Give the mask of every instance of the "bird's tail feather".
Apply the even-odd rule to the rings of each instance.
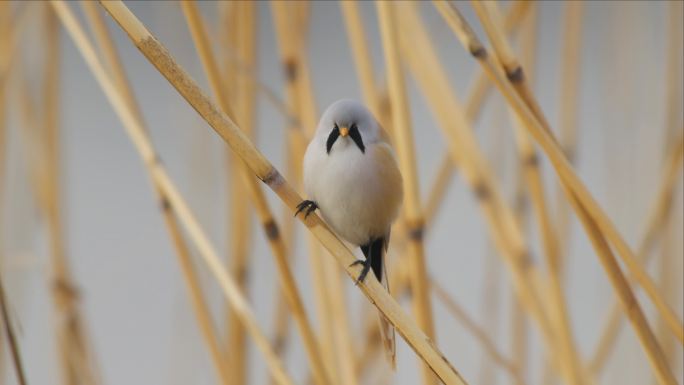
[[[390,291],[385,260],[386,251],[389,241],[389,233],[385,236],[377,239],[369,244],[360,246],[367,260],[370,259],[371,267],[375,276],[383,285],[388,292]],[[388,362],[393,370],[396,369],[396,346],[395,331],[394,327],[390,324],[382,313],[378,311],[379,319],[380,340]]]
[[[396,369],[396,341],[395,330],[382,313],[378,311],[379,319],[380,338],[388,362],[393,371]],[[389,238],[387,235],[383,241],[382,247],[377,247],[378,251],[374,257],[374,261],[379,260],[377,264],[379,268],[379,280],[390,294],[389,282],[385,260],[386,250]]]

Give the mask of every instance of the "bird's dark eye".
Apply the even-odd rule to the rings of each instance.
[[[335,123],[334,127],[329,136],[326,143],[326,152],[329,154],[332,148],[332,147],[339,136],[340,134],[338,125]]]
[[[365,147],[357,125],[356,124],[352,124],[350,128],[349,135],[355,143],[362,153],[365,153]]]

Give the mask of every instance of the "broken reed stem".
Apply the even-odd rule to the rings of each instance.
[[[20,351],[15,332],[11,323],[11,319],[9,315],[7,304],[7,300],[4,288],[4,284],[0,276],[0,311],[2,316],[2,320],[9,347],[16,376],[19,384],[22,385],[27,385],[26,377],[23,366]]]
[[[315,379],[318,384],[329,384],[329,377],[325,370],[316,340],[315,334],[306,314],[304,306],[286,257],[286,249],[276,223],[265,196],[256,179],[249,173],[249,169],[238,158],[243,183],[249,187],[251,197],[277,265],[280,280],[286,301],[290,307],[298,328],[302,335],[304,346],[311,364]],[[210,85],[219,103],[226,114],[233,117],[220,77],[217,64],[209,43],[204,27],[204,23],[198,12],[194,2],[182,1],[181,5],[190,29]],[[242,121],[250,120],[244,110]],[[249,20],[252,16],[243,15],[244,19]],[[243,5],[248,3],[241,3],[238,8]]]
[[[403,209],[407,228],[409,257],[413,310],[419,325],[429,338],[435,338],[434,324],[427,277],[423,240],[424,222],[421,206],[415,153],[411,123],[410,108],[405,88],[405,82],[399,50],[399,39],[396,26],[395,5],[382,1],[376,1],[383,49],[385,60],[393,126],[392,130],[402,176],[405,205]],[[423,366],[423,383],[427,385],[434,384],[436,380],[428,368]]]
[[[566,301],[561,282],[557,239],[545,197],[544,186],[539,165],[539,158],[527,133],[519,120],[511,111],[515,125],[515,133],[518,150],[523,166],[523,174],[540,234],[549,276],[550,301],[548,301],[552,316],[549,318],[552,322],[562,357],[559,362],[565,378],[568,384],[587,384],[587,380],[582,370],[580,358],[576,349],[568,314]],[[498,60],[509,78],[514,78],[520,82],[526,82],[525,77],[517,78],[516,71],[522,71],[522,67],[507,43],[503,32],[499,30],[500,20],[498,9],[495,2],[481,2],[473,1],[471,3],[493,45],[495,54],[492,60]],[[522,42],[522,50],[526,52],[527,69],[534,60],[534,41],[536,37],[536,28],[532,28]],[[529,22],[536,24],[536,19]]]
[[[561,92],[559,106],[559,141],[569,162],[574,165],[576,159],[577,137],[579,117],[578,98],[580,79],[582,32],[583,10],[583,1],[569,1],[564,4],[563,25],[563,42],[561,66],[561,83],[560,88]],[[561,273],[561,279],[563,278],[564,262],[570,251],[570,208],[564,197],[560,187],[556,192],[556,209],[559,249],[559,266]]]
[[[606,215],[590,194],[569,163],[551,133],[548,125],[542,123],[541,114],[537,108],[530,109],[527,102],[533,101],[531,94],[523,94],[526,98],[518,94],[521,82],[516,90],[511,83],[502,79],[495,65],[488,56],[487,51],[474,34],[465,20],[456,9],[438,0],[435,5],[462,44],[478,61],[485,69],[508,102],[514,108],[526,127],[545,152],[561,180],[570,201],[580,217],[596,251],[635,328],[645,349],[649,359],[661,383],[672,384],[676,382],[664,359],[663,354],[643,313],[624,277],[610,249],[603,238],[603,233],[612,241],[626,264],[634,274],[642,278],[641,282],[645,289],[654,289],[647,284],[650,280],[636,262],[631,251]],[[663,315],[662,303],[658,295],[651,298],[659,300],[656,304]]]
[[[419,87],[426,98],[445,136],[452,159],[457,159],[463,177],[475,194],[486,219],[492,240],[511,271],[514,285],[522,303],[540,328],[548,353],[552,354],[553,333],[541,299],[535,287],[540,277],[531,259],[527,245],[521,231],[517,226],[513,212],[505,200],[488,165],[458,101],[450,86],[445,70],[441,65],[421,20],[408,6],[401,6],[402,26],[404,57]]]
[[[440,284],[433,280],[431,282],[432,290],[436,296],[444,305],[452,316],[456,319],[460,321],[464,328],[468,330],[472,336],[476,338],[492,360],[492,361],[506,370],[515,381],[520,384],[525,384],[525,380],[521,377],[519,369],[514,363],[499,352],[494,341],[489,338],[487,331],[479,326],[448,293]]]
[[[225,354],[219,345],[219,335],[213,323],[211,313],[205,299],[195,270],[192,263],[191,253],[167,200],[159,186],[155,185],[155,190],[166,227],[172,240],[185,282],[189,290],[191,303],[201,332],[208,349],[213,365],[222,384],[227,385],[231,383],[230,372],[226,364]],[[128,104],[129,109],[144,131],[145,135],[149,135],[149,130],[144,121],[137,101],[131,87],[113,41],[102,16],[96,4],[92,2],[81,2],[81,6],[94,33],[102,54],[119,93]]]
[[[638,244],[637,255],[640,263],[645,267],[653,254],[652,250],[663,233],[662,229],[672,215],[672,198],[674,194],[677,182],[681,175],[684,157],[684,138],[678,140],[679,145],[671,150],[666,163],[666,168],[655,198],[648,215],[644,232]],[[601,372],[615,344],[622,320],[619,304],[616,300],[610,307],[603,319],[606,320],[599,339],[589,364],[589,371],[596,376]],[[630,277],[630,283],[634,278]]]
[[[197,85],[175,61],[166,50],[121,1],[107,1],[100,3],[117,22],[143,54],[212,127],[239,155],[256,175],[270,187],[293,212],[302,199],[289,185],[281,175],[241,132],[234,122],[206,97]],[[434,371],[446,385],[465,384],[457,372],[389,295],[379,282],[371,276],[357,286],[396,328],[400,334]],[[356,279],[362,268],[357,266],[349,266],[356,260],[352,254],[336,236],[332,233],[317,215],[313,214],[305,218],[298,216],[310,230],[338,261],[352,279]],[[235,297],[239,299],[239,309],[253,317],[247,305],[225,273],[221,274],[221,263],[215,253],[202,253],[207,255],[224,288]],[[134,123],[129,112],[115,93],[111,92],[112,86],[107,86],[108,92],[123,117]],[[202,240],[200,249],[206,252],[212,249],[198,226],[189,226],[190,233]],[[178,205],[179,216],[187,218],[193,217],[185,205]],[[162,186],[173,193],[175,189],[169,189],[173,184],[166,178],[159,177]],[[182,201],[179,194],[169,194],[173,208]],[[145,159],[152,160],[149,156],[154,154],[145,146],[141,146],[140,151],[146,155]],[[261,334],[259,345],[267,345],[266,339]],[[277,362],[275,355],[268,349],[272,361]],[[166,177],[165,173],[155,171],[155,175]],[[102,75],[97,76],[107,84],[108,80]],[[258,330],[254,323],[250,323],[250,329]],[[160,170],[158,163],[153,170]]]
[[[232,279],[226,272],[219,257],[174,184],[168,176],[156,152],[139,121],[135,117],[130,109],[129,104],[117,90],[114,84],[105,71],[94,50],[74,16],[64,2],[55,0],[51,2],[70,35],[120,118],[140,154],[153,181],[168,199],[171,208],[182,222],[212,272],[221,286],[225,295],[233,305],[236,312],[241,315],[241,319],[254,339],[257,346],[265,355],[268,367],[281,384],[294,384],[278,359],[272,351],[267,340],[256,323],[256,319],[247,303]]]

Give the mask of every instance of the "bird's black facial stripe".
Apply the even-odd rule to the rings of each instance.
[[[338,138],[340,134],[337,124],[336,123],[334,128],[329,135],[329,136],[326,143],[326,152],[329,154],[335,142]]]
[[[362,153],[365,153],[365,147],[361,136],[359,132],[358,127],[356,124],[352,124],[351,129],[350,127],[349,135],[353,140]]]
[[[352,124],[349,130],[349,135],[362,153],[365,153],[365,146],[356,124]],[[334,128],[329,135],[326,144],[326,152],[329,154],[334,144],[340,135],[339,126],[335,124]]]

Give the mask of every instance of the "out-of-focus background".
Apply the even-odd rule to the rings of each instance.
[[[45,117],[41,96],[44,65],[59,68],[59,184],[63,242],[101,384],[219,384],[197,324],[179,266],[146,171],[113,110],[68,34],[59,28],[59,56],[48,56],[44,43],[48,3],[9,2],[10,21],[23,20],[8,77],[1,76],[5,102],[4,156],[2,160],[0,257],[11,322],[15,327],[29,384],[63,384],[56,338],[53,294],[49,228],[31,177],[37,151],[26,133],[27,115],[39,122]],[[663,176],[668,152],[682,136],[682,46],[684,41],[682,5],[676,2],[583,2],[577,66],[576,171],[632,248],[637,248]],[[511,362],[525,362],[521,369],[528,384],[544,384],[545,356],[538,327],[526,320],[526,336],[516,335],[511,325],[514,306],[510,274],[493,244],[476,198],[457,171],[436,217],[424,236],[427,269]],[[229,191],[225,144],[131,43],[127,36],[101,8],[163,162],[222,256],[230,256]],[[572,213],[563,282],[574,337],[580,357],[588,363],[592,359],[615,294],[589,240]],[[341,98],[363,99],[339,3],[311,2],[306,53],[318,111]],[[537,2],[536,60],[528,75],[540,104],[555,131],[561,123],[563,80],[568,74],[564,27],[570,3]],[[495,364],[478,339],[433,296],[436,344],[470,384],[514,384],[510,374]],[[472,128],[510,203],[514,201],[518,168],[513,126],[501,94],[494,88]],[[671,221],[657,230],[668,233],[657,242],[647,271],[662,290],[680,320],[683,312],[683,193],[680,167],[670,212]],[[126,2],[128,6],[209,94],[209,87],[181,9],[177,2]],[[249,276],[246,293],[263,330],[272,337],[279,282],[271,253],[256,217],[248,223]],[[446,142],[425,98],[405,68],[421,195],[425,201],[446,149]],[[431,3],[416,5],[459,100],[465,101],[479,69]],[[596,384],[648,384],[655,378],[633,329],[623,320],[614,350],[596,380]],[[256,2],[257,60],[254,76],[284,101],[286,83],[270,3]],[[254,142],[279,170],[286,169],[287,119],[263,91],[258,91]],[[294,227],[297,235],[291,262],[310,318],[320,330],[304,228],[297,220]],[[376,8],[372,2],[358,3],[379,87],[385,87],[385,65]],[[360,353],[369,309],[361,292],[345,277],[349,324]],[[671,347],[671,369],[682,384],[682,345],[663,328],[649,299],[637,289],[638,297],[663,345]],[[310,368],[297,329],[291,323],[290,342],[283,361],[297,383],[307,383]],[[203,263],[194,258],[218,330],[225,335],[227,310],[219,288]],[[414,352],[398,337],[397,370],[391,378],[394,384],[421,384],[421,372]],[[224,44],[225,23],[221,19],[226,3],[198,2],[215,47]],[[264,384],[270,381],[262,355],[247,336],[248,384]],[[556,176],[543,152],[539,152],[547,196],[556,219],[559,195]],[[526,226],[535,264],[545,266],[538,228],[532,214]],[[0,383],[16,384],[4,334]],[[483,41],[487,36],[468,2],[455,3]],[[272,192],[265,190],[280,225],[291,215]],[[516,336],[527,342],[526,357],[516,357]],[[84,26],[88,24],[78,3],[68,3]],[[21,89],[27,90],[34,110],[26,113]],[[372,372],[362,383],[380,383]],[[407,312],[411,312],[410,300],[401,299]],[[551,383],[563,382],[551,375]]]

